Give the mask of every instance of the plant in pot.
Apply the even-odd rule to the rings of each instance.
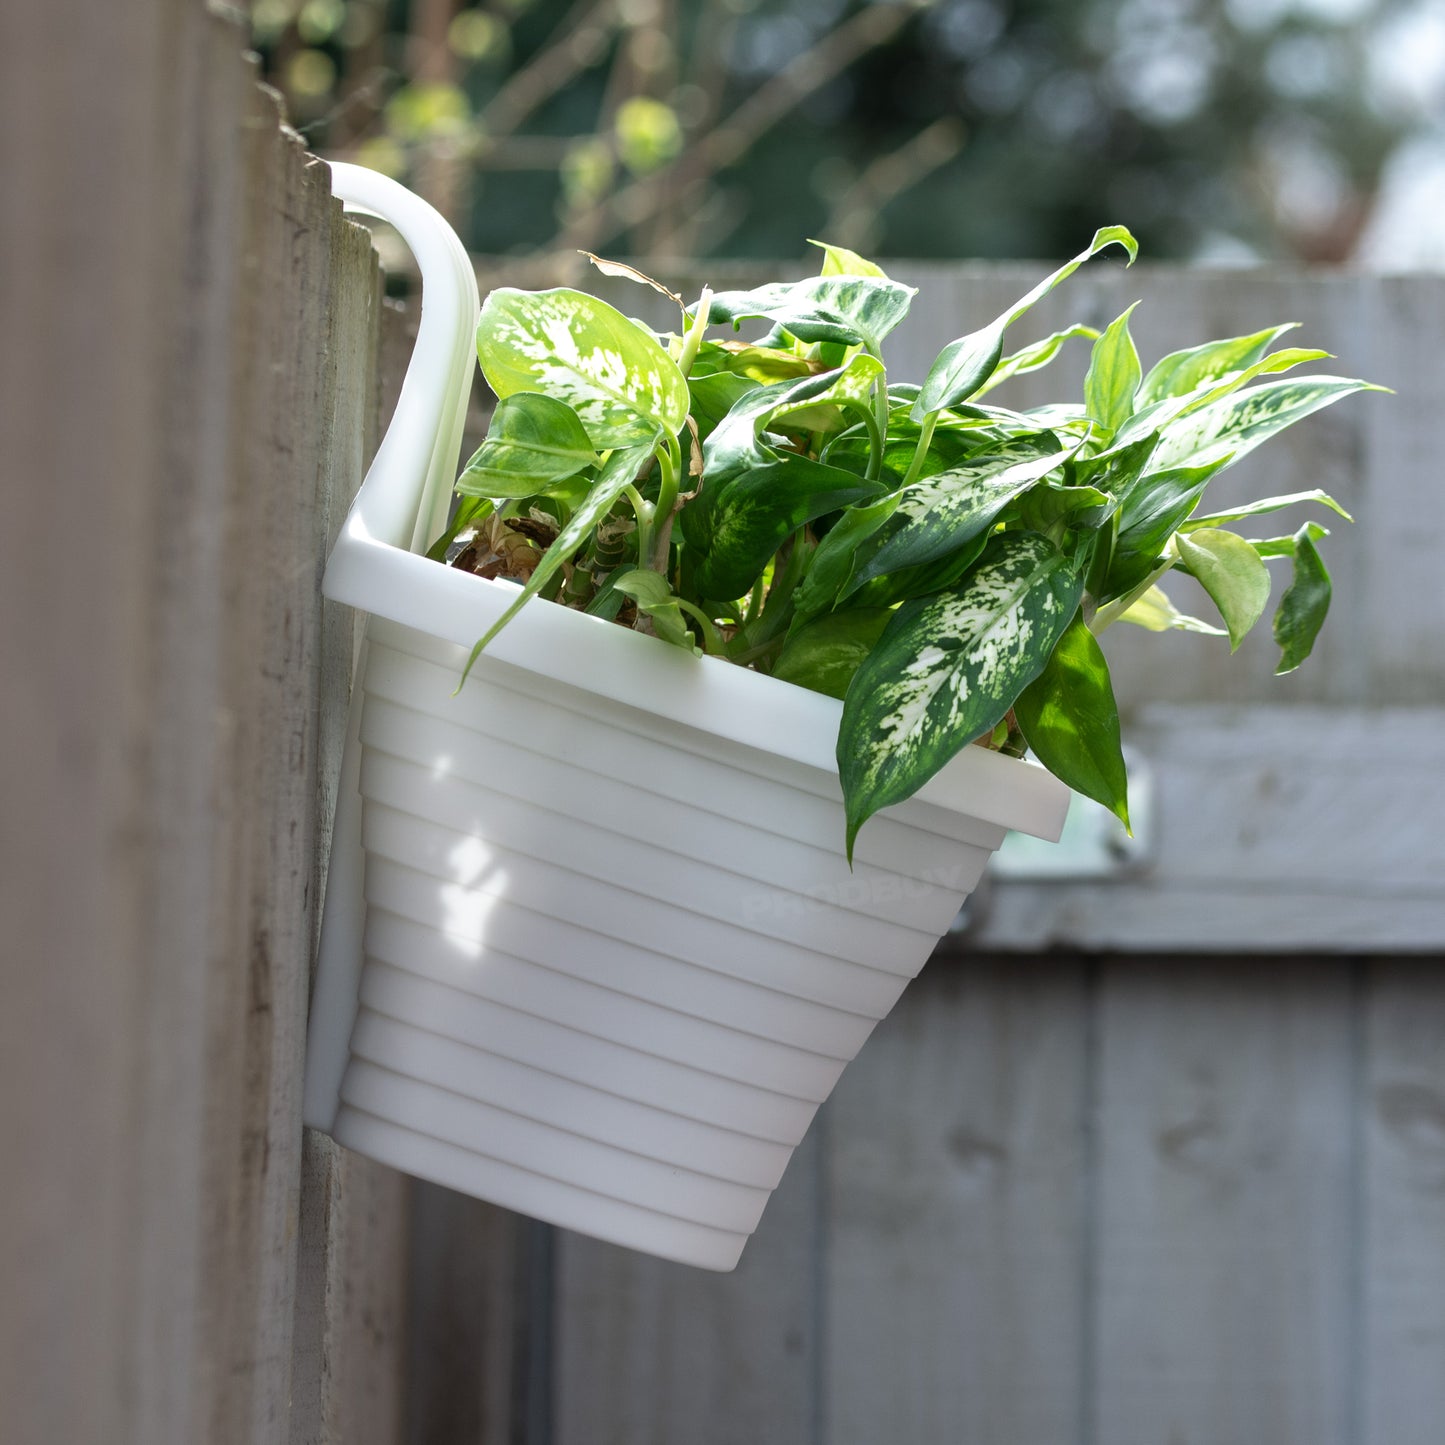
[[[417,430],[416,463],[388,506],[364,489],[327,573],[327,590],[370,611],[337,837],[359,833],[366,867],[329,887],[308,1071],[307,1117],[346,1143],[416,1173],[598,1236],[711,1268],[731,1268],[820,1100],[928,955],[1009,826],[1057,837],[1072,787],[1129,819],[1118,715],[1098,634],[1116,622],[1227,634],[1235,647],[1268,605],[1271,560],[1294,569],[1273,623],[1284,672],[1306,657],[1329,604],[1318,522],[1283,537],[1247,538],[1255,519],[1305,499],[1344,513],[1317,491],[1208,512],[1202,499],[1211,478],[1277,431],[1366,384],[1286,372],[1325,353],[1275,347],[1285,326],[1178,351],[1144,370],[1123,314],[1100,332],[1078,325],[1008,353],[1006,331],[1096,252],[1135,243],[1115,226],[1007,311],[948,345],[919,384],[888,377],[881,350],[914,293],[853,253],[825,245],[820,276],[676,302],[677,330],[659,334],[579,290],[495,291],[481,308],[476,351],[498,401],[485,442],[463,471],[449,522],[439,478],[458,420],[457,321],[432,436]],[[400,188],[339,167],[339,192],[395,221],[422,258],[426,307],[460,304],[470,332],[459,246]],[[1092,347],[1083,398],[1015,412],[990,395],[1009,376],[1046,366],[1070,341]],[[1223,626],[1182,616],[1157,583],[1175,568],[1198,580]]]

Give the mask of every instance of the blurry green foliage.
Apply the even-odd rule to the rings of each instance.
[[[435,194],[475,251],[501,257],[580,245],[640,256],[688,253],[768,257],[795,254],[801,236],[822,234],[875,255],[1029,257],[1063,254],[1105,219],[1126,218],[1153,257],[1237,254],[1325,261],[1346,258],[1368,213],[1383,162],[1411,121],[1381,93],[1379,37],[1407,0],[918,0],[481,0],[253,0],[253,38],[299,125],[321,152],[363,161]]]

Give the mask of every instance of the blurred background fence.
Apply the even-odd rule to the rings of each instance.
[[[1165,268],[1082,272],[1057,312],[1099,323],[1142,295],[1137,330],[1145,353],[1289,319],[1354,372],[1397,388],[1311,420],[1265,460],[1274,491],[1324,485],[1361,518],[1331,538],[1336,608],[1317,658],[1279,681],[1262,640],[1227,662],[1216,638],[1107,636],[1130,737],[1153,775],[1155,803],[1140,857],[1096,881],[999,878],[852,1067],[792,1166],[736,1276],[709,1276],[592,1243],[377,1168],[300,1131],[298,1090],[308,973],[350,651],[351,619],[319,605],[319,568],[396,387],[409,318],[383,302],[373,257],[240,59],[235,26],[189,1],[30,10],[0,52],[6,202],[2,414],[11,452],[0,541],[1,900],[5,935],[0,1435],[8,1442],[339,1442],[343,1445],[863,1445],[1438,1445],[1445,1406],[1445,798],[1445,526],[1438,503],[1442,278]],[[1017,294],[1030,270],[898,264],[929,298],[890,357],[898,374],[918,373],[936,345]],[[642,311],[646,292],[610,293]]]

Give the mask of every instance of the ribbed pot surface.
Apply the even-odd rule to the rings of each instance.
[[[860,836],[851,872],[843,856],[844,816],[836,775],[702,733],[484,656],[456,697],[466,649],[372,618],[363,687],[361,784],[367,913],[360,1007],[333,1134],[340,1142],[394,1166],[562,1226],[704,1268],[731,1269],[820,1101],[932,951],[1005,831],[916,800],[872,820]]]

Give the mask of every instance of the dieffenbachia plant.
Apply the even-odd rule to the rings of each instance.
[[[472,658],[528,599],[541,595],[844,700],[837,755],[846,807],[847,849],[873,812],[909,797],[970,742],[1024,752],[1129,822],[1118,712],[1098,635],[1114,622],[1224,634],[1235,649],[1268,605],[1270,561],[1288,561],[1294,574],[1273,619],[1283,673],[1308,656],[1329,604],[1330,581],[1316,545],[1327,532],[1312,520],[1288,536],[1253,538],[1255,519],[1304,501],[1347,515],[1322,491],[1273,496],[1225,511],[1201,511],[1208,482],[1271,435],[1368,384],[1325,375],[1283,376],[1326,352],[1276,347],[1285,325],[1177,351],[1143,370],[1125,312],[1101,331],[1077,324],[1007,355],[1007,330],[1090,257],[1110,246],[1136,257],[1133,236],[1113,226],[1001,315],[945,347],[919,386],[888,379],[881,350],[915,293],[852,252],[826,245],[821,276],[678,302],[679,331],[659,334],[580,290],[494,291],[481,309],[478,358],[498,401],[486,440],[460,476],[455,522],[431,553],[523,584],[507,615],[478,643]],[[1014,411],[985,398],[1004,379],[1048,364],[1071,339],[1093,344],[1081,402]],[[1171,569],[1191,574],[1218,610],[1222,628],[1181,614],[1158,584]],[[735,339],[752,322],[756,340]]]

